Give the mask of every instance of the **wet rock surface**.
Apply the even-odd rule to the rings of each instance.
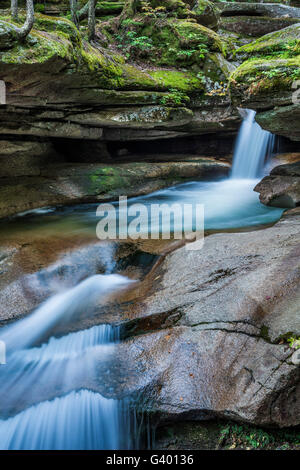
[[[296,162],[288,164],[276,166],[271,172],[270,175],[265,177],[254,189],[256,191],[260,193],[260,199],[263,204],[279,207],[287,207],[294,208],[300,205],[300,162]]]
[[[150,410],[158,410],[161,416],[200,419],[223,417],[269,426],[291,426],[299,424],[300,417],[299,368],[291,363],[292,351],[283,340],[288,336],[300,333],[299,302],[299,213],[286,216],[273,227],[256,232],[212,235],[206,238],[203,250],[193,252],[182,248],[167,256],[156,273],[152,291],[139,300],[140,305],[132,309],[131,316],[146,318],[166,312],[174,319],[173,325],[163,330],[140,334],[119,345],[120,361],[126,356],[126,364],[132,364],[133,379],[125,385],[125,390],[144,390]]]

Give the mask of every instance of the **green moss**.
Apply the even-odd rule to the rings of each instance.
[[[88,71],[100,78],[98,84],[104,87],[113,88],[117,88],[123,85],[123,70],[121,66],[117,63],[112,60],[110,60],[103,55],[96,49],[95,49],[87,43],[85,43],[84,47],[81,51],[80,61],[80,65],[79,70],[83,70],[87,66]]]
[[[184,1],[180,0],[150,0],[149,2],[153,9],[161,6],[165,7],[167,11],[174,11],[179,9],[180,8],[186,8],[186,4]]]
[[[141,71],[140,69],[132,65],[124,64],[122,68],[123,70],[124,85],[123,87],[124,89],[147,90],[152,90],[157,89],[157,84],[155,80],[149,73]]]
[[[229,50],[229,46],[227,42],[222,40],[220,36],[210,29],[204,26],[187,19],[183,20],[166,18],[158,21],[157,18],[146,18],[142,16],[138,16],[123,21],[119,30],[114,36],[115,40],[124,53],[132,60],[141,59],[145,62],[151,62],[158,66],[191,66],[195,64],[201,67],[208,53],[213,52],[220,52],[225,55]]]
[[[256,450],[267,449],[269,450],[274,449],[279,450],[300,448],[300,436],[299,429],[291,430],[284,429],[280,430],[265,430],[253,425],[232,423],[220,425],[220,431],[219,448],[228,449],[249,449]]]
[[[281,88],[285,88],[290,85],[291,82],[299,77],[300,73],[300,56],[290,59],[267,60],[266,58],[251,60],[246,61],[231,74],[230,79],[231,84],[240,83],[244,85],[258,85],[260,81],[264,81],[274,87],[275,85]],[[260,83],[261,87],[264,83]]]
[[[244,59],[247,57],[260,56],[271,58],[287,58],[296,56],[300,54],[300,28],[297,26],[293,27],[290,27],[277,32],[268,34],[250,43],[239,48],[235,52],[235,56]]]
[[[56,32],[60,32],[65,33],[73,44],[77,46],[81,46],[81,37],[79,32],[73,23],[65,18],[50,17],[45,15],[39,14],[35,14],[35,28],[43,31]]]
[[[127,179],[121,175],[119,168],[109,167],[105,167],[90,175],[91,185],[90,190],[91,194],[97,193],[98,194],[108,193],[119,188],[126,188],[129,183]]]
[[[79,32],[75,26],[72,22],[65,18],[48,16],[40,13],[36,13],[35,15],[34,30],[37,30],[47,32],[51,32],[64,33],[67,38],[76,46],[81,46],[81,37]],[[25,15],[21,12],[19,15],[18,22],[12,21],[12,18],[9,16],[0,17],[0,19],[8,22],[19,27],[24,23],[25,19]]]
[[[221,52],[226,55],[228,48],[228,44],[216,33],[210,29],[202,25],[184,20],[186,21],[177,21],[174,25],[175,29],[181,38],[181,41],[188,41],[191,43],[196,44],[200,42],[201,44],[205,44],[210,51],[217,51]]]
[[[96,16],[100,16],[117,15],[121,13],[125,2],[123,1],[110,2],[108,1],[99,1],[101,2],[97,2],[96,9]]]
[[[168,89],[173,88],[185,92],[204,91],[204,83],[203,76],[199,74],[199,76],[195,76],[190,73],[183,72],[172,70],[158,70],[154,71],[148,71],[149,75],[155,80],[158,86],[162,89]]]
[[[229,79],[229,86],[232,99],[235,104],[239,104],[241,96],[246,97],[248,102],[254,101],[268,103],[269,99],[274,100],[274,96],[277,99],[282,96],[286,99],[289,95],[292,100],[292,86],[294,81],[300,79],[300,55],[289,59],[275,59],[263,58],[246,61],[232,73]]]
[[[260,335],[264,340],[269,342],[270,340],[269,332],[269,328],[267,326],[263,325],[260,330]]]
[[[51,35],[53,34],[33,30],[23,43],[16,42],[14,47],[5,52],[0,55],[0,59],[2,63],[11,64],[23,64],[44,63],[55,57],[58,58],[62,58],[70,62],[74,60],[73,47],[70,41],[61,35]]]

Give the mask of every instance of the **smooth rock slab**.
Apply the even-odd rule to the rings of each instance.
[[[135,311],[136,316],[156,315],[160,312],[169,312],[170,317],[177,315],[173,328],[139,335],[120,345],[120,360],[135,372],[135,380],[131,379],[124,388],[131,391],[143,391],[148,400],[147,406],[167,417],[178,416],[185,419],[208,419],[214,417],[231,418],[268,426],[291,426],[300,424],[300,369],[290,361],[293,351],[281,338],[300,334],[300,285],[299,281],[300,263],[300,215],[285,216],[279,223],[268,229],[245,233],[221,233],[206,237],[204,248],[199,251],[188,251],[183,247],[167,257],[156,274],[152,291]]]

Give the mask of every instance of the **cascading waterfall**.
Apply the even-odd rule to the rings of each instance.
[[[255,120],[256,111],[251,110],[245,110],[246,115],[241,126],[238,136],[234,153],[232,171],[231,175],[233,179],[253,179],[260,176],[264,167],[266,161],[271,154],[273,149],[275,136],[269,132],[262,129]]]
[[[38,344],[41,339],[50,334],[54,326],[70,321],[101,296],[127,285],[131,281],[121,275],[94,275],[75,287],[53,297],[48,300],[27,318],[3,329],[0,335],[0,339],[7,343],[7,364],[0,367],[0,400],[1,404],[0,417],[0,449],[107,449],[130,448],[132,444],[125,417],[128,412],[126,402],[105,398],[96,390],[101,379],[98,375],[99,371],[108,369],[114,356],[114,343],[118,336],[118,330],[109,325],[100,325],[58,338],[50,337],[47,343]]]

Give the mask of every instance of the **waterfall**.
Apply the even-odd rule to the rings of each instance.
[[[0,340],[4,341],[9,355],[12,349],[12,351],[30,346],[41,339],[55,327],[60,323],[66,323],[73,320],[90,306],[94,304],[99,296],[103,296],[129,282],[125,277],[115,274],[109,275],[95,275],[88,278],[72,288],[51,297],[39,307],[29,316],[13,325],[3,329],[0,336]]]
[[[118,329],[109,325],[97,325],[85,330],[67,334],[59,338],[51,337],[53,327],[62,322],[70,321],[79,314],[85,312],[88,305],[100,302],[106,294],[128,285],[131,281],[123,276],[114,274],[92,276],[74,287],[49,299],[28,317],[2,329],[0,339],[7,343],[7,364],[0,367],[0,449],[34,450],[73,449],[128,449],[132,447],[132,437],[128,427],[128,401],[104,397],[101,393],[104,374],[108,373],[115,360],[115,343],[119,335]],[[41,339],[48,335],[48,341],[41,344]]]
[[[245,110],[246,114],[239,132],[234,153],[232,171],[231,177],[234,179],[254,179],[261,175],[263,169],[267,158],[271,155],[274,145],[274,135],[267,131],[263,130],[255,120],[256,111],[251,110]]]

